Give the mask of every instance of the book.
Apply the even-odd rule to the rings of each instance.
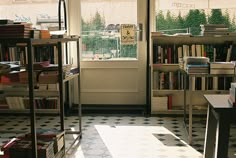
[[[231,96],[229,96],[228,101],[229,105],[233,107],[236,107],[236,103]]]
[[[2,145],[1,150],[1,151],[5,152],[4,153],[3,157],[0,158],[10,158],[10,156],[9,149],[14,145],[16,140],[19,140],[19,138],[11,138],[11,139]]]
[[[183,48],[180,46],[178,46],[177,50],[178,54],[178,58],[183,58]]]
[[[235,72],[234,71],[234,67],[233,69],[227,68],[211,68],[210,70],[210,74],[230,74],[228,75],[232,74],[232,76]]]
[[[193,44],[191,46],[191,56],[194,56],[192,57],[196,56],[196,46],[197,45]]]
[[[172,48],[170,47],[166,48],[168,49],[167,52],[167,63],[172,63],[172,56],[173,52],[172,54]]]
[[[201,90],[205,90],[206,88],[206,78],[205,77],[201,77]]]
[[[209,64],[197,64],[193,63],[191,64],[187,64],[185,69],[187,73],[209,73]]]
[[[173,107],[173,102],[172,95],[168,95],[167,99],[168,97],[168,109],[172,109]]]
[[[36,134],[38,138],[51,138],[55,137],[57,138],[61,137],[64,133],[63,131],[53,128],[47,129],[37,128],[36,130]],[[25,137],[29,137],[32,135],[29,133],[25,135],[27,136]]]
[[[230,62],[230,60],[232,49],[232,45],[230,45],[227,51],[226,62]]]
[[[201,57],[202,56],[202,52],[201,45],[197,44],[196,47],[196,53],[195,53],[197,57]]]
[[[33,29],[35,30],[30,30],[30,37],[35,39],[39,39],[40,37],[40,30],[37,30]]]
[[[183,57],[188,57],[189,55],[189,45],[183,45]]]
[[[36,134],[38,139],[41,140],[53,141],[54,143],[53,145],[54,149],[54,153],[56,153],[60,151],[63,147],[65,143],[64,140],[64,136],[65,132],[54,128],[48,129],[37,128],[36,130]],[[31,133],[29,133],[25,135],[26,138],[30,138],[31,137]]]
[[[234,69],[234,67],[235,67],[233,62],[210,62],[210,68],[214,68],[212,69],[216,68],[220,68],[225,69],[223,68],[230,69]]]
[[[203,28],[225,28],[228,27],[224,24],[201,24],[200,27]]]
[[[7,24],[14,24],[14,21],[9,19],[0,19],[0,25]]]
[[[153,63],[158,63],[158,47],[160,46],[154,45],[153,46]]]
[[[168,97],[166,96],[161,96],[159,97],[153,97],[152,100],[151,107],[152,111],[166,111],[168,108]]]
[[[205,65],[209,63],[209,58],[207,57],[201,57],[197,56],[195,57],[191,57],[187,56],[189,57],[184,57],[184,61],[185,65]]]
[[[153,74],[153,84],[152,82],[153,89],[157,90],[158,88],[159,90],[158,81],[159,81],[158,78],[158,73],[160,72],[154,71]]]
[[[190,74],[192,73],[196,74],[197,73],[204,74],[208,74],[209,73],[209,69],[207,68],[199,68],[195,69],[193,68],[189,68],[191,69],[186,69],[186,72]]]
[[[235,88],[231,86],[231,88],[229,90],[230,97],[233,99],[231,99],[234,103],[236,99],[236,97]]]

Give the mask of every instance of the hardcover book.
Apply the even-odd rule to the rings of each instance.
[[[210,68],[220,68],[224,69],[225,68],[234,69],[234,63],[230,62],[210,62]]]

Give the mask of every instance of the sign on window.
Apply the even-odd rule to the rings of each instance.
[[[135,25],[133,24],[121,24],[121,44],[124,45],[131,45],[135,44]]]

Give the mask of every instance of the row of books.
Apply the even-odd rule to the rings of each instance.
[[[235,107],[236,107],[236,83],[234,82],[232,82],[229,89],[229,96],[228,101],[230,106]]]
[[[217,62],[222,61],[227,62],[236,60],[236,45],[222,44],[215,45],[197,44],[194,44],[190,45],[154,45],[153,48],[153,64],[162,63],[160,64],[165,64],[170,63],[168,64],[178,63],[183,58],[187,56],[194,57],[208,57],[211,63],[212,62]]]
[[[42,97],[35,97],[34,99],[34,103],[35,109],[59,109],[59,102],[58,97],[46,97],[48,98]],[[27,97],[20,97],[16,96],[12,97],[8,96],[4,98],[6,98],[6,104],[8,105],[8,109],[21,110],[26,109],[30,109],[29,98]]]
[[[234,75],[236,71],[235,63],[233,62],[212,62],[208,63],[201,63],[189,64],[191,63],[185,64],[183,71],[184,70],[190,74],[204,74],[221,75]]]
[[[155,71],[153,75],[153,89],[156,90],[180,90],[184,89],[184,83],[183,78],[184,78],[180,71],[172,72],[157,72]],[[228,90],[229,88],[230,83],[234,80],[233,79],[232,77],[223,77],[223,75],[219,75],[221,76],[211,77],[192,77],[192,79],[191,86],[193,90]],[[189,88],[190,81],[188,76],[187,75],[186,85],[186,89],[190,89]]]
[[[28,59],[27,48],[24,46],[19,45],[15,47],[9,47],[4,45],[0,45],[0,61],[20,61],[21,66],[22,65],[26,65],[28,63]],[[47,61],[49,61],[51,65],[52,64],[57,64],[58,62],[58,53],[56,46],[48,45],[46,46],[37,46],[33,47],[33,56],[34,62]]]
[[[34,72],[33,76],[34,80],[35,83],[39,83],[44,84],[42,83],[49,84],[58,83],[59,79],[58,65],[56,64],[49,64],[48,66],[42,65],[45,63],[50,63],[47,61],[43,62],[39,62],[34,64]],[[2,73],[2,75],[0,77],[0,83],[28,83],[28,73],[27,69],[22,69],[18,71],[11,71],[7,73]],[[70,75],[79,72],[79,68],[73,68],[75,69],[70,68],[73,66],[70,64],[67,64],[63,65],[63,77],[64,79]]]
[[[176,89],[180,89],[180,84],[178,82],[180,77],[180,73],[178,72],[160,72],[158,75],[158,72],[154,72],[154,77],[159,77],[159,83],[156,83],[157,79],[158,78],[154,78],[154,87],[156,87],[158,89],[167,89],[171,90]]]

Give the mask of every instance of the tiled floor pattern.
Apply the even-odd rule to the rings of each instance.
[[[192,146],[188,145],[186,130],[183,125],[183,117],[173,117],[159,116],[153,117],[131,116],[82,116],[82,140],[74,149],[69,151],[67,158],[202,158],[204,140],[205,126],[206,122],[204,117],[198,117],[194,118],[193,127],[193,134],[194,138]],[[0,146],[10,138],[21,135],[19,132],[28,132],[30,129],[30,121],[28,117],[24,116],[0,116],[0,131],[3,131],[0,135]],[[36,123],[38,128],[60,128],[59,117],[53,116],[43,116],[41,117],[37,117]],[[68,129],[77,130],[79,121],[78,117],[74,116],[65,118],[65,128]],[[229,157],[233,158],[236,151],[236,126],[231,131],[230,147],[229,152]],[[72,139],[72,135],[66,137],[66,148],[70,145]]]

